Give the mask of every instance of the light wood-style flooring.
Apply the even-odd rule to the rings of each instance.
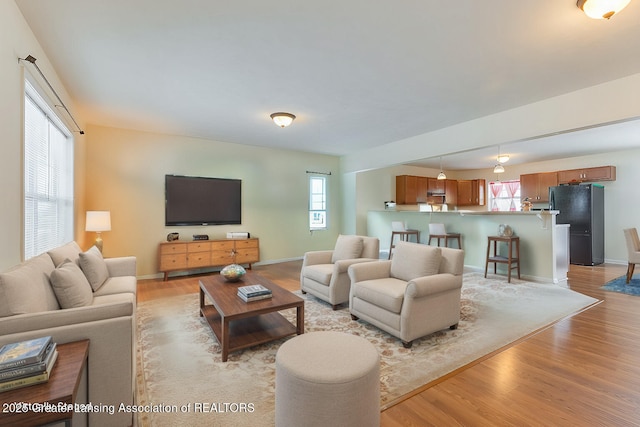
[[[627,267],[618,265],[603,265],[592,267],[570,266],[569,288],[604,301],[592,308],[567,318],[510,346],[471,364],[406,396],[381,414],[382,427],[442,426],[640,426],[640,297],[602,291],[600,287],[608,281],[625,273]],[[138,281],[138,301],[198,291],[198,275],[189,277]],[[300,261],[254,266],[254,270],[289,290],[299,289]]]

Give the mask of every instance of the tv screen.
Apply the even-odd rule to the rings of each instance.
[[[165,175],[165,226],[208,225],[241,224],[241,179],[230,179]]]

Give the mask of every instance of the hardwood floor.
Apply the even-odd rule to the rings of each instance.
[[[560,321],[552,326],[447,376],[422,387],[381,414],[381,427],[432,426],[596,426],[640,426],[640,298],[599,290],[604,283],[625,273],[627,267],[616,265],[603,265],[594,267],[570,266],[569,288],[604,301],[594,307]],[[171,278],[165,283],[160,280],[140,280],[138,288],[138,301],[198,291],[198,276],[182,278]],[[261,266],[254,266],[254,270],[290,290],[299,289],[300,261]]]

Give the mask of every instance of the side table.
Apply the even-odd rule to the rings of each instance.
[[[84,367],[87,361],[89,348],[89,340],[83,340],[57,345],[58,358],[47,382],[0,393],[0,426],[21,426],[26,427],[37,426],[64,421],[66,426],[70,426],[73,415],[73,407]],[[59,412],[32,410],[30,405],[46,405],[57,406],[61,404],[68,404],[68,410],[64,412]]]
[[[515,236],[488,236],[488,241],[487,245],[485,271],[484,277],[487,278],[488,266],[490,263],[494,263],[494,274],[497,274],[497,264],[502,263],[507,265],[507,270],[508,282],[511,283],[511,271],[513,268],[517,268],[517,276],[520,280],[520,256],[519,237]],[[506,256],[499,255],[497,246],[498,242],[506,242],[508,252]],[[490,255],[491,244],[493,241],[493,256]],[[513,255],[513,248],[515,248],[515,256]]]

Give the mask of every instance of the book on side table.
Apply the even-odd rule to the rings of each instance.
[[[238,288],[237,294],[243,301],[247,302],[265,299],[272,298],[272,291],[260,284],[244,286]]]
[[[14,389],[30,385],[42,383],[48,381],[52,369],[57,359],[57,344],[53,342],[50,336],[8,344],[0,348],[0,392]]]

